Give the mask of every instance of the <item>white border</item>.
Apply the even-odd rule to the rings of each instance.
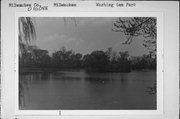
[[[50,6],[49,7],[48,11],[51,12],[74,11],[100,11],[107,12],[105,11],[124,12],[133,12],[131,11],[138,12],[164,12],[163,21],[164,21],[163,28],[163,36],[164,58],[164,63],[163,92],[163,114],[152,115],[134,114],[106,116],[102,115],[98,116],[86,115],[88,116],[61,116],[61,119],[105,119],[179,119],[179,1],[102,1],[104,0],[98,2],[119,3],[136,3],[135,7],[110,8],[100,7],[95,6],[96,1],[66,1],[50,0],[52,1],[44,0],[25,0],[21,1],[13,0],[2,0],[1,3],[1,57],[1,90],[1,115],[2,119],[12,119],[16,118],[21,119],[36,119],[34,118],[41,119],[59,119],[59,116],[47,116],[43,115],[39,116],[38,115],[34,116],[32,115],[24,116],[26,115],[16,116],[15,113],[14,106],[15,106],[14,102],[15,97],[14,92],[14,68],[14,57],[13,59],[15,53],[14,49],[15,43],[14,39],[15,37],[14,31],[15,23],[14,25],[15,16],[14,18],[16,12],[27,12],[27,8],[12,8],[8,7],[8,3],[37,3]],[[73,7],[65,8],[56,8],[51,5],[55,2],[62,2],[75,3],[79,6],[72,8]],[[44,14],[45,10],[40,12],[28,12],[27,14],[40,13]]]
[[[16,53],[15,66],[15,93],[15,115],[72,115],[119,115],[126,114],[124,115],[133,114],[137,115],[144,114],[153,114],[151,115],[163,114],[163,13],[161,12],[60,12],[62,13],[55,12],[35,13],[31,14],[26,12],[17,12],[15,16],[15,49]],[[50,111],[44,110],[19,110],[18,107],[18,57],[18,29],[18,17],[156,17],[157,19],[157,79],[157,110],[48,110]]]

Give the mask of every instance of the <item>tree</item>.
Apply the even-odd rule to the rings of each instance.
[[[109,59],[106,52],[102,51],[94,51],[90,54],[84,55],[83,60],[83,64],[85,68],[96,71],[107,71],[108,69]]]
[[[129,54],[129,52],[127,51],[123,51],[125,52],[119,52],[120,58],[120,59],[124,61],[124,60],[128,60]]]
[[[112,30],[116,32],[122,32],[126,35],[127,39],[124,43],[125,44],[130,44],[133,40],[133,38],[138,36],[142,36],[147,39],[144,40],[143,46],[145,46],[149,51],[154,53],[155,56],[156,48],[157,31],[156,20],[156,18],[154,17],[133,17],[131,18],[117,18],[119,19],[115,21],[113,25],[115,27]]]
[[[50,66],[50,58],[49,54],[47,50],[37,49],[33,49],[33,55],[34,65],[38,67],[42,68]]]
[[[122,72],[130,72],[131,68],[129,58],[129,52],[127,51],[123,51],[125,52],[119,52],[119,56],[118,61],[119,70]]]
[[[64,48],[63,46],[61,49],[60,47],[60,50],[53,53],[52,55],[52,59],[51,59],[53,67],[62,68],[80,68],[82,65],[82,54],[78,53],[76,53],[72,50],[66,50],[65,46]]]
[[[146,54],[148,55],[144,55],[135,57],[131,57],[131,64],[133,69],[139,69],[137,70],[148,69],[156,69],[156,59],[151,57],[151,54]]]
[[[107,68],[107,65],[109,61],[108,57],[104,51],[94,51],[91,53],[92,59],[92,63],[93,61],[92,66],[93,68],[97,68],[99,70],[107,70],[108,66]]]
[[[33,41],[36,40],[36,36],[35,27],[33,21],[33,19],[29,17],[19,17],[18,22],[19,35],[18,33],[19,41],[19,53],[21,57],[23,53],[27,50],[29,45],[32,44]]]
[[[88,68],[90,68],[92,65],[92,59],[93,57],[89,54],[87,54],[83,56],[83,67]]]
[[[80,68],[82,65],[82,54],[78,53],[72,53],[70,57],[70,62],[69,60],[70,64],[68,64],[76,68]]]
[[[61,47],[63,48],[60,48],[60,50],[53,53],[52,56],[52,63],[53,67],[64,67],[66,64],[65,63],[67,59],[67,53],[65,52],[67,52],[65,47]]]

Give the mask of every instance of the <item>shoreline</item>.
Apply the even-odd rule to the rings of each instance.
[[[157,71],[154,69],[133,69],[126,71],[120,71],[116,70],[118,71],[110,70],[102,70],[94,69],[78,68],[39,68],[35,67],[37,68],[33,67],[29,68],[25,67],[27,68],[21,68],[19,69],[19,73],[49,73],[59,71],[80,71],[84,70],[86,72],[91,72],[106,73],[129,73],[133,71],[147,72],[152,71]]]

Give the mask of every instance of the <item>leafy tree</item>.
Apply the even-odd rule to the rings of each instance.
[[[119,56],[118,61],[119,71],[124,72],[129,72],[131,69],[129,58],[129,52],[127,51],[123,51],[125,52],[119,52]]]
[[[29,67],[33,65],[33,61],[32,54],[28,52],[24,52],[21,57],[19,61],[19,66],[22,67]]]
[[[93,57],[89,54],[87,54],[83,56],[83,67],[88,68],[90,68],[92,65],[92,61]]]
[[[139,69],[137,70],[146,69],[156,69],[156,59],[151,57],[151,56],[149,53],[148,55],[144,55],[135,57],[131,57],[131,65],[133,69]]]
[[[133,38],[139,36],[143,36],[145,39],[143,45],[151,51],[155,56],[156,48],[157,31],[156,20],[156,18],[154,17],[133,17],[131,18],[119,18],[115,21],[113,25],[115,27],[112,30],[116,32],[121,32],[125,34],[127,38],[127,40],[123,43],[126,44],[130,44],[133,40]]]
[[[94,51],[90,54],[84,55],[83,60],[83,64],[85,68],[91,69],[97,71],[107,71],[108,69],[109,59],[106,52],[102,51]]]
[[[112,52],[113,54],[112,49],[111,47],[109,48],[107,48],[109,49],[105,52],[108,57],[109,60],[113,60],[111,59],[112,57]]]
[[[74,66],[72,67],[80,68],[82,65],[82,54],[78,53],[77,54],[73,53],[70,58],[71,64],[70,65]]]
[[[49,54],[47,50],[38,49],[34,49],[33,52],[34,56],[33,54],[34,65],[38,67],[43,67],[41,68],[45,67],[48,67],[50,64],[50,58]]]
[[[58,51],[54,52],[52,55],[52,61],[51,59],[53,67],[66,68],[80,68],[82,65],[82,54],[78,53],[73,53],[75,52],[71,50],[67,50],[65,49],[67,48],[63,47]]]
[[[120,58],[122,61],[127,60],[128,60],[129,54],[129,52],[127,51],[123,51],[125,52],[119,52]]]
[[[52,65],[55,67],[64,67],[65,63],[65,61],[67,58],[66,54],[67,56],[65,47],[63,47],[58,51],[54,52],[52,55]]]
[[[104,51],[94,51],[91,53],[92,59],[92,67],[103,70],[106,69],[107,69],[107,65],[109,61],[108,57]]]
[[[33,24],[33,19],[29,17],[19,17],[18,22],[19,35],[18,33],[19,41],[19,52],[20,56],[27,50],[29,45],[32,44],[33,41],[36,40],[36,35],[34,23]]]

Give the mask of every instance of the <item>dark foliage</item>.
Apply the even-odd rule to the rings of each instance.
[[[22,69],[27,68],[31,68],[52,69],[58,69],[56,70],[63,69],[75,68],[78,69],[86,69],[87,71],[110,72],[129,72],[132,70],[154,69],[156,69],[156,58],[153,58],[150,54],[136,57],[130,57],[128,51],[122,52],[116,52],[112,51],[112,48],[107,49],[109,50],[103,51],[97,50],[83,56],[81,53],[76,53],[72,50],[68,50],[64,47],[63,46],[60,50],[53,52],[51,57],[47,50],[43,50],[38,48],[34,46],[29,46],[27,50],[23,53],[21,57],[19,57],[19,65]]]

